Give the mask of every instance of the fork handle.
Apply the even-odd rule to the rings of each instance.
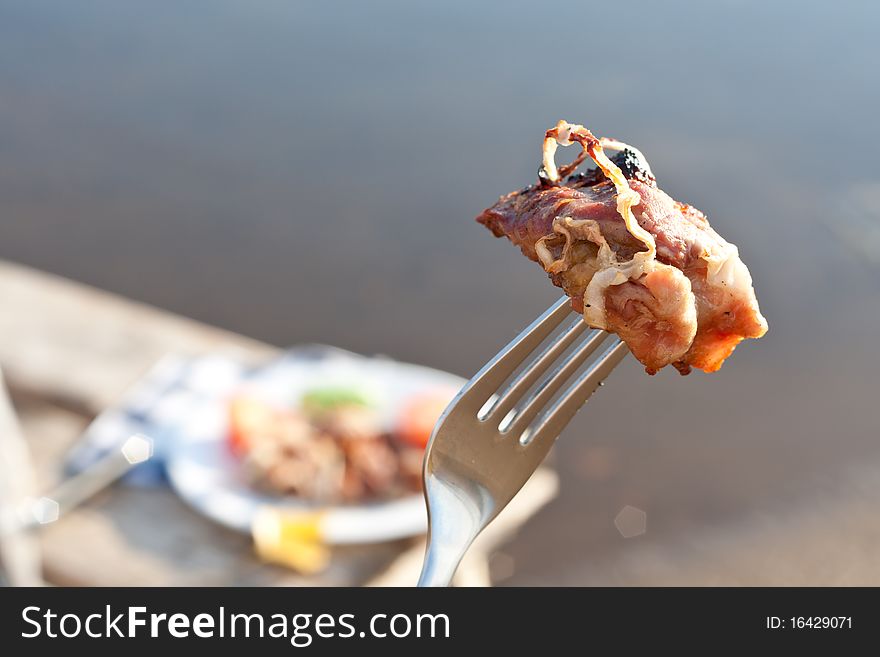
[[[417,587],[449,587],[457,569],[471,542],[456,550],[440,544],[429,536],[426,550],[426,554]]]

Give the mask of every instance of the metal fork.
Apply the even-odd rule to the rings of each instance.
[[[574,376],[611,334],[591,328],[579,316],[541,348],[537,349],[572,313],[568,298],[563,296],[496,355],[464,387],[445,410],[435,428],[424,459],[423,474],[429,521],[427,550],[418,586],[448,586],[461,560],[475,538],[511,500],[538,467],[562,430],[629,350],[616,336],[580,375]]]

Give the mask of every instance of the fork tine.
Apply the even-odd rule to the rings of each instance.
[[[419,586],[447,586],[467,549],[480,533],[512,499],[539,466],[556,436],[597,386],[626,353],[626,347],[617,338],[581,376],[574,375],[611,334],[595,329],[585,338],[586,324],[580,320],[570,324],[545,345],[545,340],[571,312],[568,299],[564,297],[551,306],[493,358],[465,385],[438,420],[426,449],[423,464],[424,493],[428,509],[428,529],[427,546]],[[518,406],[526,393],[528,398],[513,419],[507,427],[497,425],[502,412]],[[504,390],[498,390],[520,366],[522,370]],[[531,434],[540,444],[523,446]],[[561,388],[557,401],[550,403]],[[535,391],[526,392],[537,382]],[[549,408],[534,422],[545,407]],[[490,407],[484,416],[483,407]],[[507,424],[505,415],[500,424]]]
[[[459,394],[459,398],[463,398],[466,393],[475,400],[479,400],[474,411],[476,413],[523,361],[571,312],[570,301],[568,297],[563,296],[536,319],[483,367],[471,380]]]
[[[551,374],[528,399],[525,404],[516,414],[509,426],[502,428],[502,433],[516,435],[521,434],[532,421],[539,412],[548,402],[559,388],[565,383],[610,334],[602,330],[594,330],[590,336],[571,354],[567,360],[554,370]]]
[[[553,364],[553,363],[576,338],[589,327],[579,316],[571,325],[536,358],[519,373],[514,381],[501,393],[488,410],[479,419],[486,421],[499,417],[503,418],[542,373]]]
[[[577,412],[586,402],[602,382],[628,353],[628,348],[622,341],[616,339],[599,357],[556,401],[545,413],[531,431],[524,433],[521,442],[525,444],[558,436]]]

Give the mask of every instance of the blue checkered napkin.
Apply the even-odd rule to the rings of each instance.
[[[112,449],[118,449],[131,434],[140,433],[153,440],[153,458],[134,467],[126,476],[125,482],[145,486],[155,486],[166,482],[164,467],[170,444],[182,431],[192,435],[226,430],[217,414],[218,402],[227,398],[251,373],[241,364],[224,356],[209,356],[194,358],[167,356],[160,361],[122,397],[119,404],[101,413],[92,423],[68,455],[66,467],[70,473],[81,471]]]

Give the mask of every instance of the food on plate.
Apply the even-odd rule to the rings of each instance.
[[[310,412],[319,413],[325,410],[330,410],[343,406],[360,406],[365,407],[371,405],[366,395],[360,391],[351,388],[329,387],[327,388],[320,388],[307,392],[303,397],[300,403],[302,407]]]
[[[426,447],[438,419],[449,404],[456,391],[438,391],[415,396],[406,403],[401,411],[397,424],[397,434],[405,443],[422,448]]]
[[[229,434],[229,443],[233,452],[239,455],[246,451],[252,436],[258,435],[261,431],[266,430],[275,423],[276,410],[272,407],[259,400],[249,397],[243,396],[232,399],[229,407],[230,425]]]
[[[571,299],[572,306],[591,326],[617,333],[651,375],[670,363],[684,375],[694,367],[707,372],[717,371],[742,339],[762,337],[768,326],[759,309],[750,274],[735,247],[715,232],[702,212],[665,194],[658,186],[646,159],[637,149],[612,139],[596,137],[584,127],[562,121],[545,133],[542,164],[538,183],[503,196],[476,219],[499,237],[506,236],[529,258],[539,263]],[[576,143],[582,149],[571,163],[557,168],[554,157],[557,147]],[[597,166],[579,174],[574,171],[589,156]]]
[[[273,405],[254,396],[243,395],[232,399],[229,408],[229,443],[233,453],[241,459],[248,479],[255,487],[269,492],[295,496],[322,503],[341,502],[349,503],[391,498],[420,490],[422,457],[425,443],[419,433],[429,423],[433,427],[443,409],[438,407],[436,393],[426,393],[413,398],[411,406],[407,403],[393,430],[386,429],[378,412],[362,394],[355,390],[344,388],[320,388],[306,393],[295,408]],[[413,409],[418,407],[420,414],[416,420]],[[444,393],[446,404],[452,396]]]

